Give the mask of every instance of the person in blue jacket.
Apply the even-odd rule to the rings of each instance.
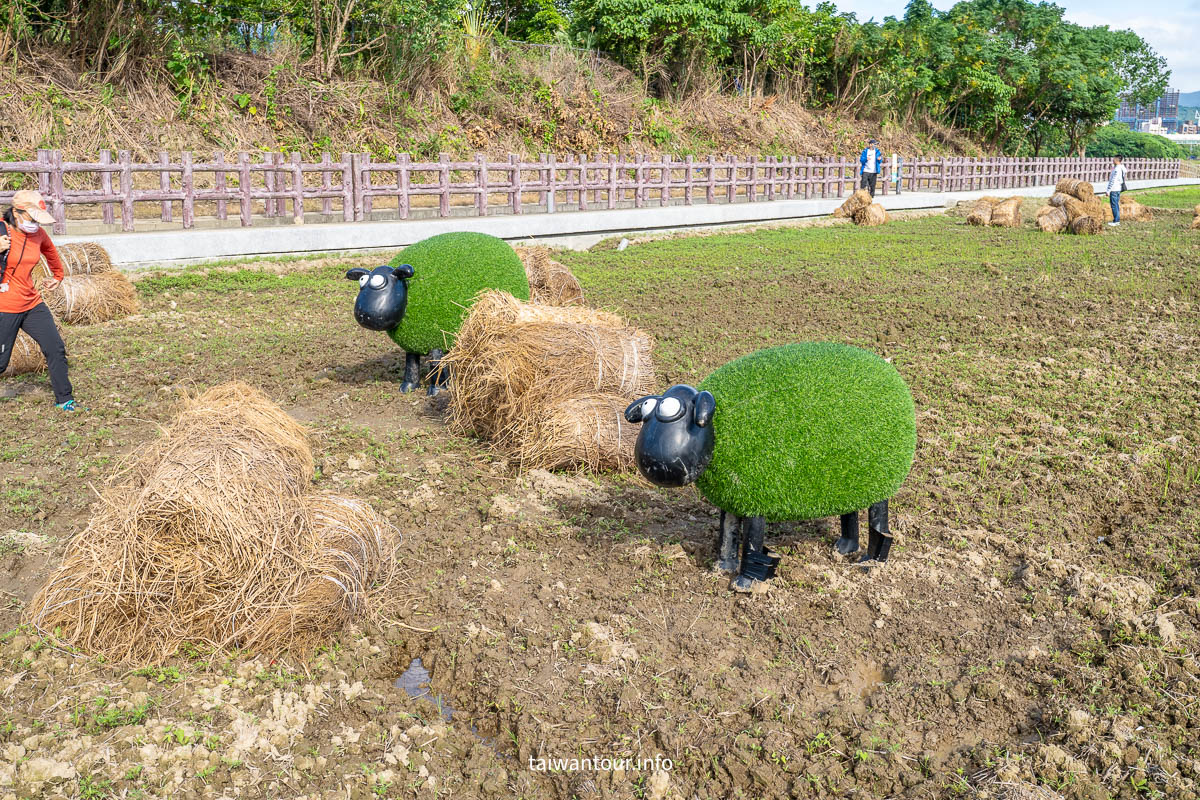
[[[861,188],[867,189],[873,199],[876,191],[876,181],[882,165],[882,154],[877,145],[877,141],[873,138],[868,140],[868,146],[862,152],[860,156]]]

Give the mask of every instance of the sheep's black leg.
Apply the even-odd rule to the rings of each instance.
[[[740,572],[733,582],[733,588],[737,591],[749,591],[755,582],[766,580],[774,576],[779,560],[777,556],[770,555],[765,549],[765,521],[762,516],[746,518],[744,522],[745,534],[745,548],[742,556]]]
[[[887,562],[892,542],[888,521],[888,501],[886,499],[871,505],[868,512],[869,532],[869,541],[867,551],[859,563],[871,566]]]
[[[717,571],[726,572],[736,572],[739,567],[739,555],[741,540],[742,519],[731,512],[721,511],[719,530],[717,544],[717,555],[714,567]]]
[[[841,515],[840,520],[841,535],[835,544],[836,551],[843,556],[852,554],[859,549],[859,512],[856,511]]]
[[[420,355],[412,352],[406,352],[406,360],[403,380],[399,388],[402,393],[407,393],[413,391],[417,386],[419,382],[420,372]]]
[[[428,394],[432,397],[445,388],[448,381],[448,377],[449,367],[443,367],[441,362],[444,354],[440,349],[435,349],[430,352],[429,359],[430,366]]]

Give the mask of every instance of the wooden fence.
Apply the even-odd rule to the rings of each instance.
[[[548,213],[677,204],[753,202],[785,199],[842,198],[854,190],[858,180],[858,158],[712,156],[705,158],[586,156],[543,156],[535,162],[513,157],[497,162],[480,155],[473,160],[456,161],[445,155],[435,162],[415,162],[405,155],[392,162],[374,162],[368,154],[343,153],[336,161],[326,152],[319,162],[304,162],[299,154],[241,153],[229,161],[220,152],[205,161],[186,151],[173,162],[165,151],[155,162],[135,163],[128,152],[101,151],[97,162],[67,162],[58,150],[38,150],[37,161],[0,163],[0,173],[33,175],[55,218],[54,232],[66,232],[67,206],[84,206],[71,219],[90,209],[102,223],[113,224],[119,211],[121,230],[135,229],[135,203],[144,211],[148,203],[163,222],[174,222],[177,207],[183,229],[194,227],[199,203],[206,217],[227,221],[232,210],[244,227],[252,225],[256,215],[288,218],[301,225],[308,211],[323,221],[360,221],[385,215],[407,220],[418,207],[429,215],[523,213]],[[1109,159],[921,158],[903,162],[898,186],[904,192],[946,192],[1048,186],[1067,176],[1103,185],[1111,168]],[[1179,161],[1132,159],[1126,162],[1129,180],[1176,178],[1180,171]],[[890,161],[885,159],[877,188],[884,194],[896,191]],[[0,204],[11,200],[12,190],[0,192]]]

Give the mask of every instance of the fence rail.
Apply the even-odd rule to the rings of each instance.
[[[151,208],[163,222],[173,222],[178,207],[183,228],[194,227],[199,203],[208,217],[227,221],[232,207],[244,227],[253,225],[256,207],[262,216],[304,224],[306,211],[320,214],[322,220],[362,221],[394,208],[396,218],[409,219],[415,209],[446,218],[453,212],[481,215],[539,213],[619,208],[844,197],[857,186],[859,165],[855,158],[713,156],[698,158],[545,155],[535,162],[512,156],[501,162],[481,156],[459,162],[446,155],[434,162],[416,162],[404,154],[392,162],[374,162],[369,154],[344,153],[336,160],[325,152],[319,162],[304,162],[299,154],[241,152],[231,161],[218,152],[206,161],[185,151],[175,161],[164,151],[155,162],[133,162],[129,151],[101,151],[97,162],[66,162],[60,150],[38,150],[36,161],[0,163],[0,173],[33,175],[51,210],[56,234],[66,232],[67,206],[84,206],[104,223],[113,225],[119,208],[121,230],[134,231],[138,209]],[[1050,186],[1065,176],[1103,184],[1112,166],[1108,159],[922,158],[903,161],[895,183],[891,163],[885,160],[877,183],[880,191],[943,192]],[[1126,162],[1129,181],[1180,177],[1180,161],[1132,159]],[[0,204],[11,200],[12,191],[0,192]]]

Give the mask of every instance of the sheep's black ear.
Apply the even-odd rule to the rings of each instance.
[[[647,400],[654,400],[657,396],[646,396],[635,401],[628,406],[624,413],[626,420],[631,423],[641,423],[644,418],[644,405]]]
[[[710,422],[715,409],[715,398],[709,391],[701,391],[696,397],[694,403],[694,420],[697,426],[702,427],[706,427]]]
[[[413,277],[414,273],[414,270],[412,266],[407,264],[403,264],[393,269],[393,274],[397,279],[405,280]]]
[[[353,268],[348,271],[345,276],[347,279],[354,280],[359,280],[363,277],[370,274],[369,271],[363,268]]]

